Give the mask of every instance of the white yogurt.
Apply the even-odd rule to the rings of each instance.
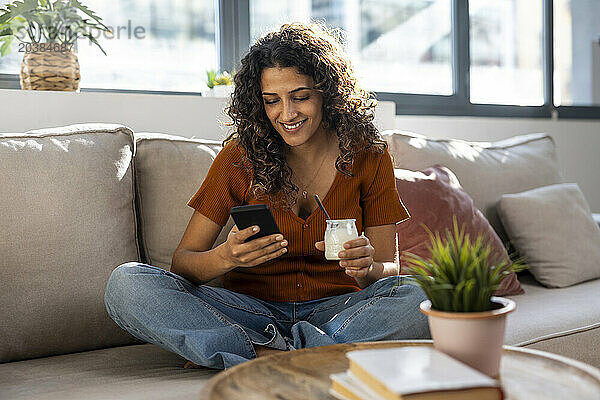
[[[358,234],[355,223],[355,219],[345,219],[341,220],[327,220],[327,226],[324,237],[325,245],[325,258],[328,260],[340,260],[338,253],[343,250],[343,244],[348,241],[358,238]]]

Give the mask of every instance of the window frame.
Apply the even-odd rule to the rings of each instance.
[[[382,101],[393,101],[396,105],[396,115],[468,116],[483,117],[563,118],[570,119],[600,119],[600,106],[554,106],[553,5],[553,0],[542,0],[543,58],[544,104],[540,106],[522,106],[491,104],[474,104],[469,101],[470,91],[469,0],[450,0],[452,4],[452,47],[453,95],[414,94],[390,92],[376,92],[377,98]],[[220,69],[233,70],[250,45],[250,14],[249,0],[215,0],[215,25],[217,29],[216,42]],[[186,95],[201,95],[195,92],[82,88],[81,92],[130,93]],[[19,74],[0,74],[0,89],[20,89]]]

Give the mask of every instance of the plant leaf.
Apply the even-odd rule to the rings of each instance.
[[[485,311],[492,309],[491,297],[504,277],[512,272],[528,268],[520,262],[512,263],[493,254],[489,235],[482,233],[473,238],[466,234],[464,223],[459,229],[457,219],[453,216],[452,230],[448,229],[444,234],[434,233],[422,224],[427,231],[430,239],[428,247],[431,254],[429,258],[423,258],[410,253],[406,253],[408,264],[407,271],[414,275],[415,284],[420,286],[430,300],[433,308],[444,311],[465,312]]]
[[[110,30],[101,22],[102,18],[96,15],[94,11],[90,10],[87,6],[83,5],[79,0],[70,0],[70,5],[80,10],[90,17],[94,19],[98,24],[102,26],[103,29],[107,31]]]
[[[7,4],[5,9],[0,9],[0,12],[2,12],[2,15],[0,15],[0,24],[2,24],[17,16],[19,16],[38,8],[38,0],[24,0],[20,1],[15,1],[11,4]]]
[[[87,37],[93,43],[97,45],[104,54],[105,56],[107,55],[103,48],[101,46],[98,42],[90,33],[87,33],[82,35],[82,36]]]
[[[4,57],[5,56],[11,52],[12,48],[12,44],[14,37],[12,36],[8,36],[0,38],[0,42],[3,42],[1,46],[0,47],[0,56]]]

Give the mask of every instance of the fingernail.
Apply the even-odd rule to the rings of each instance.
[[[341,263],[340,261],[340,265],[343,267],[344,267],[348,264],[347,263],[342,261]]]
[[[278,241],[282,240],[283,238],[283,236],[281,235],[277,235],[275,239]]]
[[[346,248],[350,248],[350,245],[349,244],[345,244],[344,247],[344,248],[348,249]]]
[[[337,255],[341,258],[342,258],[346,257],[346,253],[345,252],[341,252]]]
[[[257,232],[259,228],[256,226],[255,227],[254,226],[252,230],[254,231],[252,232]]]

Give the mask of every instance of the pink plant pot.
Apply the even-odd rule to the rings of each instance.
[[[432,309],[430,300],[423,301],[420,305],[420,310],[428,316],[429,325],[435,348],[493,378],[498,378],[505,330],[506,316],[516,308],[515,302],[509,299],[498,297],[492,297],[492,302],[498,304],[500,308],[483,312],[470,312],[464,313],[439,311]]]

